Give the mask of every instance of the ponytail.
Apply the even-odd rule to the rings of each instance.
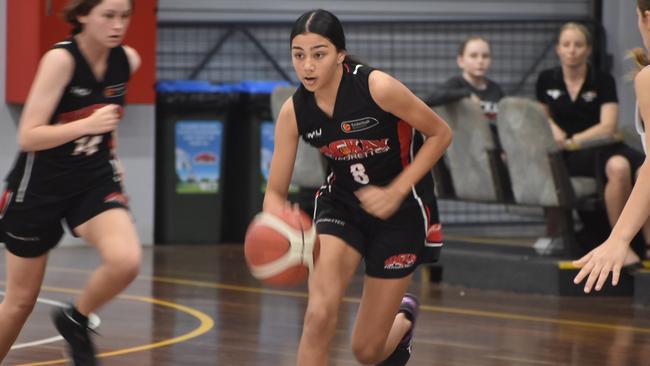
[[[635,48],[628,53],[628,57],[634,60],[636,68],[629,76],[633,79],[636,74],[642,69],[647,66],[650,65],[650,61],[645,51],[641,48]]]
[[[630,52],[630,57],[634,60],[636,65],[638,69],[639,70],[649,65],[650,63],[647,56],[645,52],[642,48],[636,48],[631,51]]]

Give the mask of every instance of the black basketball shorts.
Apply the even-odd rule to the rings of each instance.
[[[422,263],[431,263],[437,260],[442,244],[442,238],[436,210],[429,212],[428,208],[419,206],[402,208],[387,220],[381,220],[367,213],[357,205],[351,205],[343,203],[327,194],[322,194],[316,199],[315,216],[315,221],[317,233],[331,235],[339,238],[358,251],[364,259],[366,275],[379,278],[400,278],[408,276]],[[429,217],[433,212],[436,217]],[[432,226],[430,219],[435,220]]]
[[[115,182],[82,191],[78,194],[62,199],[51,199],[45,200],[27,192],[21,202],[17,202],[15,192],[9,189],[5,190],[0,200],[0,241],[4,242],[7,250],[18,257],[38,257],[46,253],[58,244],[63,234],[62,220],[64,219],[73,236],[75,228],[101,213],[110,209],[117,208],[128,209],[128,203],[119,183]]]

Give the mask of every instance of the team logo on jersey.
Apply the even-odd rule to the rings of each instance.
[[[372,117],[367,117],[363,118],[350,121],[345,121],[341,123],[341,128],[343,132],[348,133],[352,133],[367,130],[376,126],[380,123],[378,120]]]
[[[126,83],[120,83],[115,85],[107,86],[104,90],[104,96],[108,98],[113,98],[122,96],[126,94],[126,92],[127,88]]]
[[[550,89],[546,91],[546,94],[550,96],[552,99],[557,100],[563,93],[561,90],[557,89]]]
[[[588,91],[584,93],[580,96],[587,102],[591,102],[597,97],[597,93],[594,91]]]
[[[362,159],[379,154],[388,152],[390,148],[388,144],[389,138],[374,140],[346,139],[335,141],[327,145],[323,146],[319,149],[323,155],[334,160],[355,160]]]
[[[92,89],[80,87],[78,86],[72,86],[69,91],[72,94],[79,97],[84,97],[89,95],[92,93]]]
[[[498,104],[493,102],[487,101],[481,101],[480,104],[482,110],[484,114],[489,121],[495,121],[497,116],[498,110]]]
[[[384,265],[384,269],[394,269],[394,270],[410,268],[416,263],[417,257],[415,254],[405,253],[407,254],[400,254],[392,256],[386,260],[385,259]]]
[[[319,129],[311,131],[306,134],[307,139],[313,139],[319,137],[321,137],[322,133],[322,129],[320,127]]]

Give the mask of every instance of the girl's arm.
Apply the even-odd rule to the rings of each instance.
[[[551,115],[549,106],[547,104],[540,102],[541,105],[546,113],[547,118],[552,131],[553,136],[555,141],[562,147],[566,143],[567,135],[565,131],[561,129],[553,119]]]
[[[72,77],[74,66],[74,58],[64,49],[54,49],[47,52],[41,60],[22,113],[18,130],[18,140],[21,150],[26,151],[42,150],[58,146],[82,136],[86,134],[83,127],[83,120],[59,125],[49,125],[48,123],[61,97],[65,87]]]
[[[298,134],[297,123],[293,106],[292,97],[283,104],[278,116],[275,127],[275,137],[274,150],[270,168],[269,177],[264,198],[263,206],[263,210],[273,213],[280,213],[286,206],[288,190],[294,166],[299,135]]]
[[[28,96],[20,121],[18,132],[18,142],[22,151],[37,151],[53,148],[87,135],[97,135],[112,131],[115,129],[120,119],[121,107],[114,104],[107,105],[97,109],[88,117],[66,123],[48,124],[51,118],[67,84],[71,80],[74,69],[74,58],[64,49],[54,49],[49,51],[43,56]]]
[[[618,103],[612,102],[601,104],[600,113],[600,122],[597,124],[585,130],[575,134],[572,138],[574,141],[579,142],[595,138],[612,136],[617,131],[618,119],[618,114],[619,108]]]
[[[430,172],[433,166],[440,158],[451,142],[452,134],[446,122],[442,119],[398,80],[381,71],[375,71],[370,74],[369,81],[369,87],[371,95],[379,107],[399,118],[426,136],[426,140],[410,164],[386,187],[367,186],[361,189],[356,193],[363,207],[367,212],[383,219],[390,217],[396,210],[415,184],[426,174]]]
[[[124,45],[123,47],[128,59],[130,67],[131,75],[135,73],[139,68],[141,64],[141,59],[137,51],[131,47]]]
[[[617,285],[626,254],[630,242],[650,216],[650,165],[647,157],[640,168],[636,182],[622,212],[609,237],[605,242],[574,263],[577,266],[582,268],[573,281],[577,284],[587,277],[584,289],[585,292],[590,292],[595,283],[595,290],[600,290],[604,284],[611,270],[612,273],[612,284]],[[635,88],[640,114],[643,119],[646,130],[650,129],[650,83],[650,68],[645,68],[635,77]],[[646,134],[646,145],[650,140],[650,134]]]
[[[425,104],[426,104],[432,107],[443,105],[453,102],[472,95],[471,89],[461,83],[457,82],[456,78],[451,78],[437,88],[429,95],[425,99]]]

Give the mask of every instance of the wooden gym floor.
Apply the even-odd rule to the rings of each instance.
[[[236,245],[159,247],[146,249],[141,274],[124,295],[99,312],[101,323],[96,340],[104,365],[136,366],[193,365],[264,366],[294,365],[306,298],[305,287],[286,291],[263,288],[249,275],[243,261],[242,246]],[[409,366],[506,365],[650,365],[650,309],[633,306],[631,298],[591,297],[587,298],[555,297],[494,292],[440,285],[423,286],[416,277],[411,290],[420,296],[423,306],[418,322],[413,354]],[[2,365],[65,365],[63,346],[49,320],[49,312],[61,302],[69,301],[82,286],[88,274],[98,263],[97,253],[89,248],[58,248],[52,252],[46,277],[39,302],[15,345]],[[349,339],[357,305],[362,277],[358,276],[352,284],[342,307],[338,330],[333,344],[331,365],[357,365],[349,348]],[[0,280],[5,279],[4,256],[0,253]]]

